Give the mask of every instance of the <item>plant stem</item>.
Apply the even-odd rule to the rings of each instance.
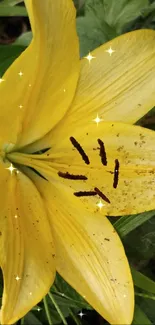
[[[55,293],[62,297],[67,299],[71,301],[75,301],[74,302],[81,305],[81,308],[84,308],[86,305],[86,303],[81,302],[74,299],[74,300],[65,294],[60,292],[54,284],[52,287],[52,288],[56,291],[52,293],[56,294]]]
[[[43,301],[44,305],[46,314],[49,324],[49,325],[53,325],[53,324],[50,313],[47,301],[47,298],[45,297],[44,296]]]
[[[64,325],[68,325],[66,320],[60,309],[53,296],[50,291],[48,294],[50,298],[58,313]]]
[[[80,320],[73,312],[71,308],[68,308],[70,314],[76,325],[82,325],[81,321]]]
[[[21,325],[24,325],[24,317],[22,317],[21,321]]]
[[[139,293],[135,292],[135,295],[138,296],[149,299],[155,300],[155,296],[153,294],[152,296],[147,294],[141,293]]]
[[[82,325],[81,321],[80,320],[77,316],[72,310],[71,308],[68,308],[68,310],[70,314],[70,315],[74,321],[76,325]],[[56,293],[62,297],[63,297],[67,299],[72,301],[72,299],[66,295],[61,293],[57,287],[58,286],[54,285],[51,287],[55,290],[55,294]],[[74,302],[76,302],[75,299]],[[78,301],[77,303],[79,303]]]

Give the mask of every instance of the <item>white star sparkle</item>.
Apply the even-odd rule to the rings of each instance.
[[[23,105],[19,105],[20,110],[22,107],[23,109]]]
[[[2,78],[0,78],[0,83],[4,82],[4,79]]]
[[[85,314],[83,314],[82,310],[78,315],[82,318]]]
[[[42,309],[38,307],[37,310],[38,312]]]
[[[110,55],[111,56],[113,52],[115,52],[115,50],[113,50],[111,47],[107,50],[105,51],[108,52]]]
[[[23,76],[23,72],[21,71],[17,74],[21,77]]]
[[[12,162],[10,166],[10,167],[4,169],[8,169],[11,173],[12,175],[13,170],[15,170],[17,169],[13,167]]]
[[[98,122],[99,123],[103,120],[99,118],[98,113],[97,116],[93,121],[97,123],[97,127],[98,126]]]
[[[22,278],[18,277],[20,276],[16,276],[15,280],[16,279],[18,281]]]
[[[17,215],[14,216],[17,220],[18,216]]]
[[[94,59],[97,57],[92,56],[90,52],[86,57],[83,57],[89,61],[89,64],[93,58]]]
[[[100,209],[101,210],[103,206],[104,206],[106,205],[102,203],[100,199],[100,202],[97,204],[96,204]]]

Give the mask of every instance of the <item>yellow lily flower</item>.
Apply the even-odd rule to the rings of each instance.
[[[1,187],[0,206],[1,215],[0,222],[0,264],[3,272],[4,286],[1,313],[1,324],[12,324],[27,313],[33,306],[39,302],[48,291],[54,280],[56,269],[110,324],[131,324],[134,310],[134,291],[130,270],[123,246],[116,232],[106,216],[136,213],[155,208],[155,155],[154,150],[155,132],[131,124],[138,120],[154,106],[155,56],[155,30],[139,30],[120,36],[92,52],[94,59],[90,62],[86,59],[79,60],[79,51],[75,25],[75,10],[71,0],[25,0],[33,32],[33,41],[29,46],[4,74],[0,84],[0,183]],[[116,51],[111,56],[106,52],[110,46]],[[44,149],[44,153],[39,155],[38,151]],[[43,176],[42,177],[35,173],[34,169]]]

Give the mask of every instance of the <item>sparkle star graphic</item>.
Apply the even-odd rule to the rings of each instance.
[[[0,78],[0,83],[4,82],[4,79],[2,78]]]
[[[18,277],[20,276],[16,276],[15,280],[16,279],[18,281],[22,278]]]
[[[78,315],[82,318],[85,314],[83,314],[82,310]]]
[[[102,121],[103,120],[99,118],[98,113],[97,116],[93,121],[97,123],[97,125],[98,127],[98,123]]]
[[[89,61],[89,64],[93,58],[94,59],[96,58],[89,53],[86,57],[83,57]]]
[[[97,204],[96,204],[100,209],[101,210],[103,206],[104,206],[106,205],[102,203],[100,199],[100,202]]]
[[[23,72],[21,71],[17,74],[21,77],[23,76]]]
[[[110,55],[111,56],[113,52],[115,52],[115,50],[113,50],[111,47],[107,50],[105,51],[108,52]]]
[[[13,171],[13,170],[16,170],[17,169],[13,167],[12,162],[10,166],[10,167],[4,169],[8,169],[12,175]]]

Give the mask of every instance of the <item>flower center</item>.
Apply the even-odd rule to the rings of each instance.
[[[41,167],[41,171],[43,169],[45,173],[45,167],[44,169],[45,164],[44,164],[40,166],[40,162],[42,161],[41,156],[41,155],[49,149],[51,148],[46,148],[48,149],[44,149],[31,154],[21,152],[17,152],[11,151],[13,152],[6,152],[4,153],[5,157],[5,159],[9,160],[17,169],[23,172],[23,168],[24,166],[33,170],[36,174],[45,179],[47,179],[42,175],[42,171],[40,172],[38,171],[39,167]]]

